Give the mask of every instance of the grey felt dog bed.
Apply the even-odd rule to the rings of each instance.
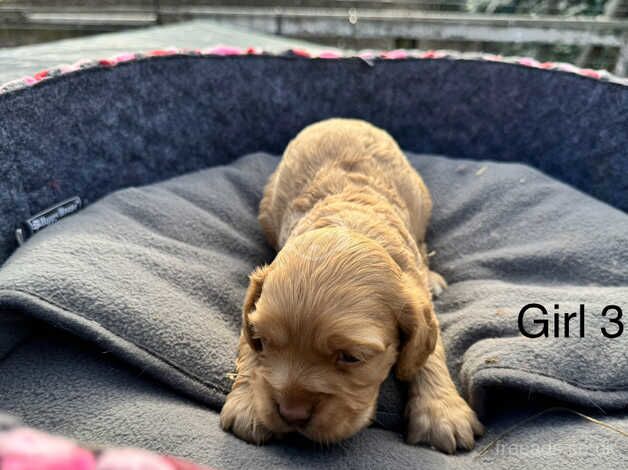
[[[430,240],[433,267],[447,278],[451,286],[437,302],[452,373],[467,398],[482,411],[485,389],[496,386],[551,395],[565,403],[595,404],[606,409],[625,407],[628,402],[628,341],[622,337],[609,339],[599,333],[602,325],[614,330],[600,314],[606,304],[619,304],[627,298],[628,256],[626,241],[628,216],[535,171],[519,164],[473,163],[426,155],[411,155],[411,162],[424,176],[436,202]],[[264,241],[255,215],[263,186],[277,162],[277,157],[254,153],[229,165],[193,173],[150,186],[120,190],[35,235],[7,261],[0,271],[0,309],[23,312],[70,331],[129,361],[146,373],[218,410],[228,392],[240,325],[240,307],[250,270],[274,256]],[[523,338],[517,329],[517,315],[524,304],[541,303],[551,312],[556,302],[565,311],[577,310],[581,301],[586,309],[584,339],[574,331],[571,338]],[[400,388],[387,384],[381,397],[378,421],[386,427],[398,429],[402,420]],[[544,318],[537,312],[526,316],[526,324],[531,328],[533,319]]]

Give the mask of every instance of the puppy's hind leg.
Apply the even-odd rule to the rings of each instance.
[[[431,292],[434,297],[439,297],[442,293],[447,287],[447,283],[443,277],[439,273],[430,270],[428,275],[429,277],[429,288]]]
[[[431,270],[429,270],[428,277],[429,284],[429,288],[433,296],[436,297],[440,296],[447,287],[447,283],[443,276],[436,272]],[[420,250],[421,256],[425,265],[429,269],[429,256],[426,243],[424,242],[420,244]]]
[[[431,445],[444,452],[453,454],[457,448],[469,450],[474,446],[475,436],[481,436],[484,430],[475,413],[459,394],[450,376],[446,365],[444,349],[439,335],[436,347],[410,385],[408,402],[406,406],[406,415],[408,423],[407,442],[411,444],[423,443]]]

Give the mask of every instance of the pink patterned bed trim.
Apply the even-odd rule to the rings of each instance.
[[[356,54],[343,54],[332,50],[319,52],[315,54],[303,49],[291,49],[281,56],[289,55],[298,57],[316,59],[328,59],[359,58],[369,63],[375,60],[433,59],[467,60],[498,62],[540,69],[567,72],[594,79],[628,86],[628,79],[616,76],[605,70],[596,70],[584,68],[580,68],[568,63],[554,62],[540,62],[532,58],[522,57],[507,57],[498,55],[481,53],[460,53],[452,51],[436,50],[421,51],[400,49],[388,51],[363,51]],[[216,46],[203,49],[188,49],[170,48],[154,50],[147,53],[126,53],[105,59],[97,60],[81,60],[73,64],[66,64],[41,71],[33,75],[20,78],[4,84],[0,86],[0,94],[32,86],[57,76],[69,74],[79,70],[94,68],[111,68],[123,63],[155,57],[172,56],[218,56],[277,55],[267,53],[260,49],[251,47],[246,49],[228,46]]]
[[[172,457],[159,455],[142,449],[124,448],[113,448],[100,451],[95,451],[84,449],[74,442],[64,438],[47,434],[33,429],[22,427],[17,427],[0,433],[0,470],[211,470],[206,467],[202,467]]]

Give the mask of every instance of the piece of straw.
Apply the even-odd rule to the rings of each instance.
[[[628,432],[622,429],[589,416],[575,410],[563,407],[552,407],[535,414],[514,425],[503,432],[481,450],[475,458],[479,458],[483,456],[503,438],[518,428],[548,413],[560,411],[570,413],[578,416],[597,425],[611,430],[627,438],[628,438]]]

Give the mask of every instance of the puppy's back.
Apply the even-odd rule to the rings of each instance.
[[[396,191],[397,195],[403,199],[410,213],[410,229],[414,236],[423,240],[431,209],[431,202],[428,191],[420,177],[412,168],[394,139],[386,132],[362,120],[333,118],[306,127],[289,143],[277,168],[267,183],[260,206],[259,220],[270,244],[278,250],[285,240],[281,233],[294,225],[295,220],[306,215],[290,209],[294,201],[305,194],[311,195],[322,189],[317,184],[322,175],[328,175],[333,172],[361,174],[368,178],[385,179]],[[336,178],[339,192],[346,178]],[[328,193],[334,189],[328,186],[324,189]]]

